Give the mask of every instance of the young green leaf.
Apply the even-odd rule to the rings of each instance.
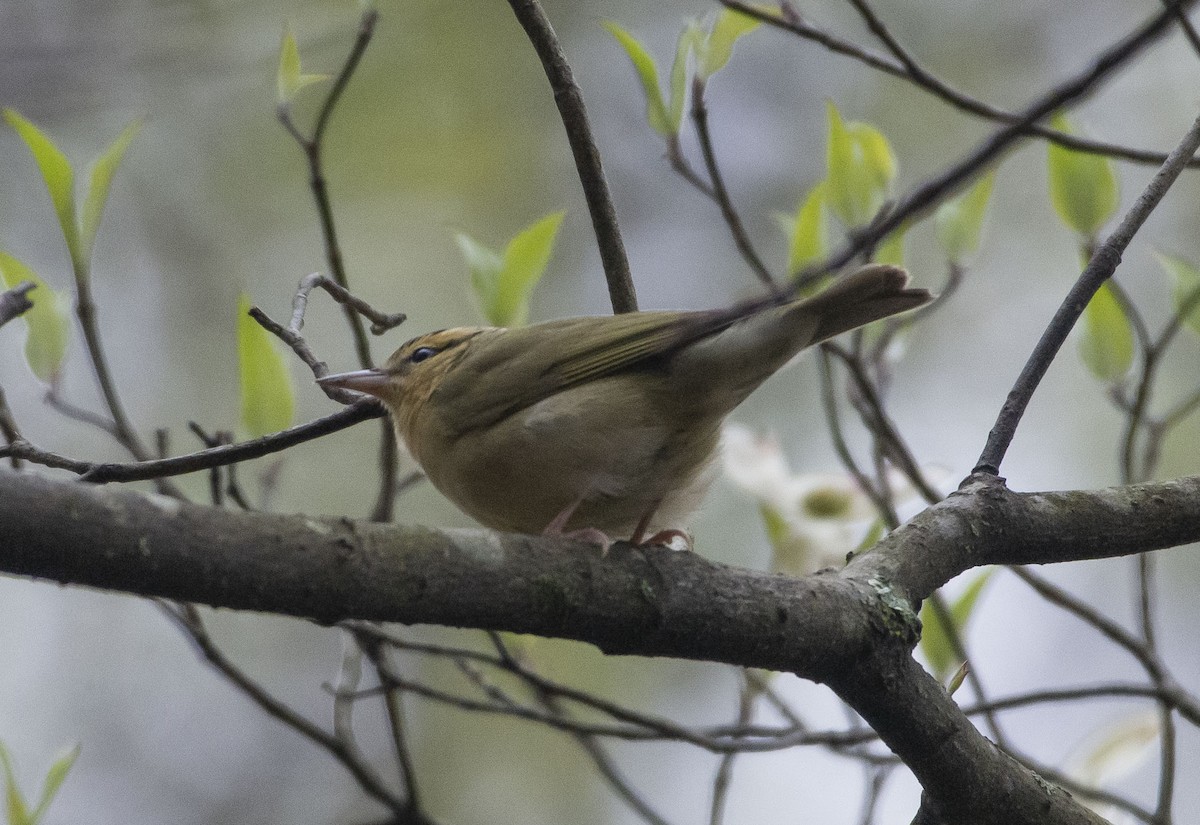
[[[1047,150],[1049,186],[1052,205],[1062,221],[1070,228],[1087,238],[1092,238],[1115,212],[1119,201],[1119,189],[1112,161],[1104,156],[1079,152],[1050,143]],[[1072,126],[1064,115],[1058,114],[1052,120],[1052,127],[1071,134]]]
[[[89,177],[89,183],[82,210],[80,228],[80,239],[82,255],[85,262],[90,262],[92,248],[106,202],[113,177],[130,144],[140,129],[143,122],[139,118],[127,126],[93,164]]]
[[[40,799],[32,814],[32,822],[36,823],[41,820],[82,750],[79,744],[61,751],[51,765],[44,780]]]
[[[5,784],[6,810],[6,818],[8,825],[30,825],[31,819],[27,804],[17,783],[10,756],[4,744],[0,741],[0,765],[3,769]]]
[[[678,134],[682,122],[687,82],[687,67],[689,55],[703,42],[704,33],[694,19],[688,23],[680,34],[670,76],[670,98],[667,106],[668,122],[671,134]]]
[[[877,129],[864,123],[844,122],[834,103],[830,100],[827,106],[829,125],[827,153],[827,202],[841,221],[849,227],[858,227],[870,222],[888,198],[892,181],[896,173],[896,159],[887,140]]]
[[[508,244],[501,255],[463,234],[459,234],[456,239],[470,270],[472,286],[482,314],[488,323],[497,326],[519,326],[527,320],[529,295],[543,275],[552,252],[559,227],[566,212],[557,212],[549,215],[522,230]]]
[[[289,104],[299,92],[308,85],[328,79],[328,74],[302,74],[301,62],[296,42],[290,27],[285,27],[281,42],[277,72],[277,102],[282,106]]]
[[[464,233],[460,233],[454,238],[468,266],[471,284],[478,306],[483,317],[490,322],[497,299],[498,279],[504,264],[503,256],[495,251],[479,243]]]
[[[251,304],[247,294],[239,297],[237,325],[237,335],[241,398],[241,424],[252,438],[256,438],[285,429],[293,423],[294,397],[290,376],[284,358],[276,347],[272,336],[248,314]]]
[[[978,249],[995,177],[994,171],[982,177],[967,191],[955,198],[946,202],[939,207],[935,216],[936,236],[951,263],[961,263]]]
[[[86,260],[81,246],[76,218],[74,195],[74,171],[68,159],[48,137],[32,123],[9,107],[3,110],[4,119],[15,129],[31,151],[51,197],[77,276],[86,272]]]
[[[1200,335],[1200,268],[1182,258],[1156,253],[1155,257],[1171,277],[1174,283],[1172,293],[1177,313],[1188,312],[1181,322],[1193,331]]]
[[[718,15],[709,34],[697,52],[698,58],[696,72],[698,80],[705,81],[726,65],[731,57],[734,45],[738,39],[758,27],[761,21],[756,18],[725,7]]]
[[[66,303],[62,296],[52,289],[27,266],[9,254],[0,251],[0,275],[6,288],[11,289],[28,280],[37,286],[27,295],[34,306],[21,316],[27,326],[25,349],[27,363],[36,377],[49,384],[56,383],[61,372],[69,339],[71,324]]]
[[[810,264],[825,257],[828,253],[829,235],[827,211],[825,201],[826,184],[822,181],[812,188],[799,206],[791,222],[788,267],[789,274],[794,276]]]
[[[1107,383],[1115,383],[1124,377],[1132,365],[1134,346],[1132,326],[1122,306],[1108,283],[1104,283],[1089,302],[1083,314],[1083,325],[1079,345],[1080,356],[1096,378]]]
[[[928,600],[922,607],[920,618],[922,625],[920,648],[938,680],[945,679],[954,663],[955,656],[946,628]],[[965,629],[978,603],[979,597],[994,571],[990,568],[974,578],[949,607],[950,618],[956,630],[960,633]]]
[[[667,136],[677,133],[680,121],[669,114],[659,86],[657,67],[652,57],[640,42],[617,24],[607,20],[603,25],[616,38],[630,59],[638,75],[646,101],[646,115],[649,125],[661,135]],[[679,95],[680,119],[682,114],[682,90]],[[674,88],[675,81],[673,68],[672,84]]]
[[[969,672],[970,667],[968,662],[962,662],[948,682],[946,688],[948,694],[953,696],[961,686],[965,680]]]
[[[560,211],[546,216],[520,232],[508,244],[504,253],[504,265],[497,282],[494,324],[502,326],[514,326],[524,324],[528,316],[528,304],[530,294],[543,275],[550,259],[565,212]]]

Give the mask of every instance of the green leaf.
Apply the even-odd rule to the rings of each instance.
[[[1186,317],[1182,318],[1182,323],[1194,332],[1200,335],[1200,298],[1196,295],[1200,287],[1200,268],[1181,258],[1155,253],[1155,257],[1171,277],[1174,282],[1172,293],[1177,314],[1188,310]]]
[[[922,627],[920,646],[936,677],[940,680],[945,679],[954,663],[955,656],[946,627],[940,620],[928,599],[922,607],[920,616]],[[949,605],[949,613],[953,625],[960,634],[966,628],[985,586],[995,570],[990,569],[983,572],[972,580],[954,602]]]
[[[698,52],[697,76],[701,81],[705,81],[726,65],[731,57],[734,45],[739,38],[758,27],[761,21],[756,18],[725,7],[718,15],[708,36]]]
[[[239,297],[237,330],[241,399],[241,423],[250,437],[255,438],[285,429],[292,424],[294,413],[294,396],[290,378],[284,358],[275,345],[273,337],[248,314],[251,304],[247,294]]]
[[[553,250],[559,229],[566,212],[559,211],[546,216],[520,232],[507,245],[503,258],[503,267],[497,279],[497,285],[490,322],[498,326],[518,326],[524,324],[528,316],[529,297],[533,289],[543,276]]]
[[[904,266],[907,226],[902,225],[884,237],[874,252],[873,261],[877,263],[891,264],[900,267]]]
[[[303,74],[297,44],[289,25],[284,30],[281,42],[277,72],[277,101],[281,106],[289,104],[300,90],[311,84],[327,80],[330,76],[326,74]]]
[[[84,261],[90,262],[92,248],[106,202],[113,177],[130,144],[140,129],[143,121],[136,119],[127,126],[93,164],[89,177],[89,183],[82,210],[80,232],[80,241]]]
[[[11,289],[28,280],[37,286],[27,295],[34,306],[21,316],[27,326],[25,349],[26,360],[35,376],[49,384],[56,383],[62,368],[70,335],[71,324],[66,301],[62,295],[51,288],[27,266],[9,254],[0,251],[0,274],[6,289]]]
[[[74,203],[74,171],[68,159],[49,138],[32,123],[10,108],[3,110],[4,118],[18,133],[31,151],[51,197],[77,276],[86,272],[86,262],[80,242]]]
[[[679,120],[674,122],[664,103],[659,85],[657,68],[654,60],[638,40],[614,22],[606,21],[603,25],[619,42],[630,59],[638,75],[646,101],[646,114],[649,125],[656,131],[665,136],[677,133]],[[679,105],[682,114],[682,93]],[[674,86],[674,76],[672,82]]]
[[[456,242],[466,261],[469,270],[471,284],[481,315],[490,322],[497,300],[496,296],[499,276],[504,264],[503,255],[477,242],[462,232],[455,236]]]
[[[667,107],[670,134],[678,134],[682,122],[687,82],[687,64],[689,55],[702,43],[704,35],[696,21],[690,21],[680,34],[670,76],[670,97]]]
[[[977,251],[995,177],[994,171],[982,177],[967,191],[955,198],[946,202],[939,207],[935,216],[936,237],[952,263],[960,263]]]
[[[961,686],[965,680],[969,672],[969,663],[963,661],[948,682],[946,688],[948,694],[953,696]]]
[[[1084,310],[1082,332],[1079,342],[1080,356],[1096,378],[1107,383],[1115,383],[1124,378],[1133,363],[1134,343],[1132,327],[1124,309],[1115,296],[1108,282],[1101,285]]]
[[[1112,160],[1103,156],[1074,151],[1050,142],[1047,152],[1050,194],[1052,205],[1062,221],[1070,228],[1087,238],[1092,238],[1116,211],[1119,201],[1119,190]],[[1064,115],[1058,114],[1050,121],[1053,127],[1064,132],[1073,133],[1071,124]]]
[[[896,171],[896,160],[888,142],[881,132],[865,123],[843,121],[835,105],[830,100],[827,105],[829,128],[827,152],[827,202],[842,222],[852,228],[869,223],[887,200]]]
[[[552,252],[559,227],[566,212],[557,212],[546,216],[518,233],[508,244],[501,255],[461,233],[455,237],[469,267],[472,286],[482,314],[488,323],[497,326],[519,326],[527,320],[529,295],[543,275]]]
[[[51,765],[44,781],[40,799],[31,816],[34,823],[39,822],[50,805],[79,755],[81,750],[81,746],[77,744],[60,752]]]
[[[790,275],[796,275],[808,265],[825,257],[828,253],[829,239],[829,232],[827,212],[825,201],[826,184],[822,182],[814,186],[800,204],[790,225],[790,239],[788,263],[788,271]]]
[[[2,765],[5,781],[6,813],[8,825],[32,825],[32,821],[28,807],[17,784],[11,760],[6,747],[0,741],[0,765]]]

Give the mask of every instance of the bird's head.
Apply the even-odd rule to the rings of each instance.
[[[436,331],[411,339],[394,352],[382,367],[328,375],[316,380],[322,386],[356,391],[379,398],[393,415],[402,415],[415,405],[428,399],[454,365],[465,355],[468,342],[485,329],[477,327],[464,327]]]

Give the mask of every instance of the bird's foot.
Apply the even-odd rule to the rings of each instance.
[[[602,556],[606,555],[611,546],[614,542],[608,535],[598,528],[591,527],[587,527],[558,534],[563,537],[570,539],[598,545],[600,547]]]
[[[693,551],[693,539],[688,532],[678,529],[666,529],[658,532],[638,543],[639,547],[658,545],[664,546],[677,551]]]

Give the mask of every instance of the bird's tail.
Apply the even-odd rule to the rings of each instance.
[[[905,270],[892,265],[872,264],[863,267],[837,281],[823,292],[800,302],[796,309],[812,313],[821,319],[810,343],[815,344],[847,331],[894,314],[918,307],[930,301],[932,297],[928,290],[908,287],[909,277]]]

